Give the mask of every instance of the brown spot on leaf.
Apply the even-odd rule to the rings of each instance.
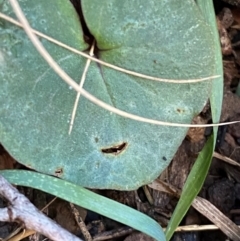
[[[183,109],[177,108],[177,112],[180,113],[184,113],[186,111]]]

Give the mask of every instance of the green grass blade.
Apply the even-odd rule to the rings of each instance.
[[[197,0],[196,2],[201,10],[203,15],[210,26],[211,27],[214,39],[215,52],[216,70],[216,74],[222,76],[213,80],[212,92],[210,98],[210,100],[212,116],[213,123],[218,123],[220,119],[221,111],[222,107],[223,91],[223,69],[222,56],[220,43],[219,39],[219,35],[216,22],[216,18],[213,5],[213,1],[211,0]],[[214,133],[214,139],[216,143],[218,127],[214,127],[213,129]]]
[[[170,240],[175,230],[190,207],[192,202],[197,195],[201,188],[207,175],[211,162],[212,156],[215,146],[217,135],[218,128],[214,126],[213,135],[209,139],[200,153],[191,171],[183,188],[182,194],[177,206],[175,209],[171,219],[166,230],[166,239]],[[213,80],[213,84],[212,91],[210,98],[211,109],[212,113],[212,117],[213,123],[219,122],[220,118],[222,102],[223,92],[223,77],[222,58],[220,45],[218,32],[217,30],[215,14],[212,0],[196,0],[197,3],[206,21],[212,29],[214,41],[215,51],[215,56],[216,66],[215,73],[213,73],[222,76],[217,79]]]
[[[99,195],[79,186],[63,180],[47,175],[29,171],[15,170],[7,170],[3,171],[0,171],[0,174],[6,178],[10,182],[16,185],[26,186],[40,190],[51,194],[85,208],[122,223],[142,232],[150,236],[159,241],[166,241],[165,236],[163,231],[159,224],[148,216],[141,213],[131,208],[119,203]]]
[[[176,207],[169,223],[165,232],[167,241],[168,240],[170,240],[175,230],[178,226],[188,210],[191,205],[192,202],[199,192],[202,186],[208,172],[212,157],[214,142],[213,134],[208,140],[203,149],[200,153],[191,171],[183,188],[182,193],[182,194]]]

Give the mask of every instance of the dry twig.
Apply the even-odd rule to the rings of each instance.
[[[0,221],[5,222],[20,222],[24,223],[24,224],[27,229],[34,230],[42,234],[50,239],[54,241],[81,241],[81,239],[75,236],[64,229],[42,213],[22,194],[18,192],[19,191],[6,181],[7,180],[0,175],[0,194],[10,202],[10,206],[9,204],[8,207],[0,209]]]
[[[74,205],[75,204],[70,203],[70,205],[72,212],[73,213],[78,226],[79,226],[80,229],[85,239],[85,241],[92,241],[92,239],[91,235],[88,230],[84,222],[77,209]]]
[[[118,238],[124,236],[125,236],[132,233],[135,230],[129,227],[122,227],[120,228],[109,231],[104,232],[93,237],[93,241],[101,241],[111,239]]]

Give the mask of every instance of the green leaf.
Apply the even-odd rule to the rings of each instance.
[[[212,157],[213,152],[214,152],[217,135],[217,127],[213,127],[213,135],[209,139],[200,153],[191,171],[183,188],[181,197],[176,207],[166,230],[166,236],[167,240],[171,240],[170,239],[191,205],[192,202],[195,198],[201,189],[206,177],[211,163]],[[212,115],[212,119],[214,123],[218,123],[220,119],[221,109],[223,94],[223,80],[222,57],[219,38],[218,32],[216,24],[215,14],[213,5],[212,0],[196,0],[197,3],[201,10],[203,15],[211,28],[213,33],[213,37],[215,45],[215,53],[214,53],[216,65],[215,68],[215,74],[221,76],[213,81],[213,86],[210,98],[211,107]]]
[[[21,163],[40,172],[57,176],[79,185],[92,188],[104,188],[130,190],[152,181],[167,167],[186,134],[187,128],[174,128],[166,126],[157,126],[138,122],[118,116],[103,110],[81,97],[72,133],[68,135],[69,122],[76,94],[62,82],[37,53],[22,30],[0,19],[0,83],[2,87],[0,98],[0,140],[7,150]],[[97,49],[96,56],[102,60],[128,69],[158,77],[174,79],[190,79],[211,76],[214,72],[214,49],[210,30],[204,20],[198,7],[193,0],[180,1],[176,0],[161,1],[157,0],[124,1],[112,0],[101,2],[94,0],[81,0],[84,19],[89,30],[96,40]],[[182,84],[162,83],[131,76],[96,64],[91,62],[84,86],[86,90],[105,102],[123,110],[146,117],[171,122],[190,123],[193,117],[202,110],[211,91],[211,81],[192,84]],[[81,25],[70,2],[63,0],[33,2],[28,0],[20,3],[32,27],[80,50],[87,50],[88,46],[84,41]],[[80,80],[86,60],[41,38],[43,44],[58,63],[73,79]],[[12,11],[7,1],[2,1],[0,7],[1,11],[13,16]]]
[[[10,182],[16,185],[31,187],[51,194],[87,209],[98,213],[129,226],[135,229],[145,233],[150,236],[159,241],[166,241],[165,236],[163,231],[157,222],[145,215],[131,208],[121,204],[99,195],[81,187],[63,180],[53,177],[38,173],[27,171],[14,171],[0,171],[0,174],[6,178]]]
[[[183,188],[182,193],[177,205],[169,222],[167,228],[165,232],[167,241],[168,240],[170,240],[175,230],[178,226],[182,220],[186,213],[190,207],[192,202],[200,191],[205,179],[208,172],[212,157],[213,148],[214,144],[214,141],[213,134],[209,139],[205,145],[203,149],[199,154],[189,175]]]
[[[213,1],[211,0],[198,0],[196,1],[199,6],[201,10],[203,15],[211,28],[213,35],[215,50],[215,55],[214,53],[216,65],[215,66],[216,70],[215,73],[221,77],[214,79],[212,85],[213,85],[212,90],[210,97],[211,110],[213,123],[218,123],[220,120],[221,112],[222,108],[223,92],[223,88],[224,83],[223,76],[223,70],[222,55],[219,37],[219,34],[216,22],[216,18],[214,10]],[[214,140],[213,151],[215,148],[215,143],[216,143],[218,127],[213,127]]]

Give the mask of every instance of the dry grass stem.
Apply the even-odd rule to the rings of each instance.
[[[22,224],[21,226],[18,227],[9,234],[5,239],[1,240],[0,241],[17,241],[19,240],[14,240],[14,237],[18,235],[23,228],[24,228]]]
[[[216,152],[213,153],[213,157],[214,157],[221,160],[226,162],[230,164],[235,166],[239,166],[240,168],[240,164],[232,159],[228,157],[222,155]]]
[[[200,231],[215,230],[220,230],[218,229],[220,228],[215,225],[188,225],[186,226],[180,226],[174,231],[177,232],[189,232]],[[238,226],[239,227],[240,229],[240,226]]]
[[[116,66],[93,57],[93,56],[87,54],[83,52],[69,46],[55,39],[51,38],[51,37],[31,28],[30,28],[32,32],[41,37],[47,40],[72,52],[80,55],[86,58],[105,66],[116,70],[127,74],[146,79],[155,81],[171,83],[184,84],[191,83],[195,83],[210,80],[216,79],[217,78],[221,76],[217,75],[206,77],[195,79],[182,80],[158,78],[156,77],[146,75],[129,70]],[[0,18],[1,18],[9,22],[22,28],[24,28],[24,26],[20,23],[12,18],[2,13],[0,13]]]
[[[152,196],[149,190],[147,185],[144,185],[143,188],[143,190],[148,201],[150,205],[154,205],[154,201]]]
[[[55,202],[55,200],[59,197],[55,197],[41,209],[42,212],[46,209],[54,202]]]
[[[80,92],[77,92],[77,94],[73,109],[71,119],[69,129],[69,133],[68,133],[70,136],[73,126],[74,122],[77,109],[80,97]],[[90,65],[91,61],[92,60],[88,59],[87,60],[81,79],[79,85],[82,90],[83,86],[83,85],[85,81],[87,72]],[[89,55],[92,56],[94,55],[94,52],[95,40],[92,45],[90,50]]]
[[[195,209],[206,217],[217,226],[221,230],[225,233],[227,237],[234,241],[239,241],[240,239],[240,228],[226,216],[220,211],[212,204],[208,201],[200,197],[196,197],[193,202],[192,205]]]
[[[90,101],[98,106],[111,112],[121,116],[127,118],[141,122],[152,124],[165,126],[180,127],[186,127],[184,128],[193,127],[207,127],[220,126],[232,124],[240,122],[240,121],[236,121],[216,124],[187,124],[167,122],[146,118],[126,112],[109,105],[95,97],[85,90],[80,88],[78,84],[69,76],[65,73],[46,50],[38,39],[33,32],[18,3],[16,0],[8,0],[11,4],[16,15],[22,24],[25,31],[35,47],[41,55],[57,74],[69,85],[74,89],[82,94],[86,98]]]
[[[198,196],[193,200],[192,205],[195,209],[207,218],[214,224],[224,233],[234,241],[239,241],[240,233],[240,228],[212,204],[208,201]],[[156,180],[149,184],[148,186],[156,190],[169,193],[175,196],[180,197],[181,193],[181,191],[167,183],[166,183],[162,181]],[[182,230],[184,229],[180,228],[182,232]]]
[[[36,231],[32,230],[23,230],[22,232],[9,239],[3,240],[6,241],[18,241],[23,240],[23,239],[28,237],[36,233]]]

